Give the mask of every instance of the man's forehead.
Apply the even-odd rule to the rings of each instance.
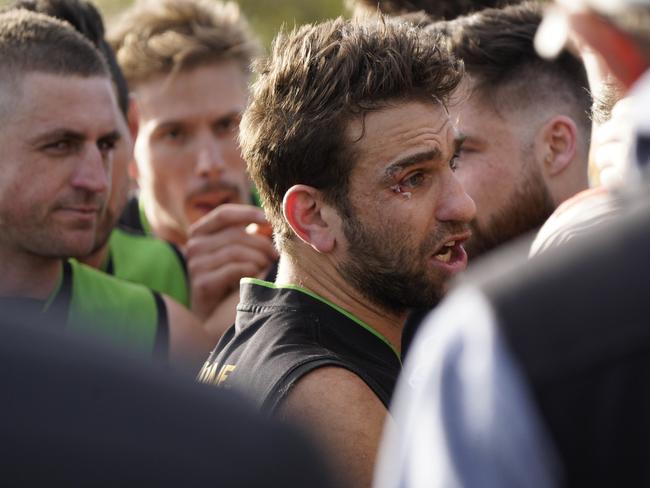
[[[22,95],[15,105],[12,114],[17,123],[23,122],[31,130],[47,130],[56,126],[60,128],[68,128],[77,132],[114,130],[118,113],[114,92],[109,77],[88,77],[57,75],[48,73],[32,72],[24,75],[21,84]]]
[[[437,154],[441,157],[447,157],[449,152],[453,152],[457,142],[461,135],[442,104],[415,101],[396,104],[388,108],[366,114],[364,118],[348,126],[347,136],[359,156],[362,164],[370,164],[374,167],[380,168],[417,153],[426,153]]]

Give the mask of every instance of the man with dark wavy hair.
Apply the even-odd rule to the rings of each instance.
[[[402,327],[408,307],[434,304],[444,291],[448,280],[467,266],[463,243],[469,236],[467,225],[476,210],[454,175],[459,138],[446,112],[445,102],[461,80],[462,70],[457,60],[431,43],[421,30],[393,22],[350,23],[340,19],[317,25],[308,25],[277,37],[270,58],[260,65],[251,101],[243,117],[240,138],[248,168],[260,192],[281,255],[276,283],[250,279],[242,281],[236,324],[226,334],[199,376],[204,381],[247,390],[261,408],[304,421],[316,432],[342,475],[353,486],[369,486],[379,436],[400,367],[399,350]]]

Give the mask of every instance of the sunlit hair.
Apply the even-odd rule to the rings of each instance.
[[[388,15],[402,15],[414,12],[422,12],[436,20],[449,20],[487,8],[498,7],[518,3],[524,0],[346,0],[346,4],[356,16],[365,16],[380,13]]]
[[[101,15],[94,5],[85,0],[15,0],[8,5],[8,9],[20,8],[48,15],[68,22],[79,32],[92,42],[95,47],[103,54],[111,73],[117,96],[118,106],[126,118],[129,104],[129,95],[126,81],[117,63],[114,53],[104,38],[105,32],[104,24]]]
[[[72,28],[69,24],[45,15],[23,10],[10,10],[0,14],[0,116],[11,110],[12,103],[19,98],[22,78],[29,73],[42,73],[55,75],[89,77],[96,76],[109,77],[108,69],[101,55],[86,38]]]
[[[347,195],[349,174],[356,161],[352,143],[345,134],[350,121],[363,119],[364,114],[408,101],[422,100],[433,104],[435,99],[445,102],[462,78],[462,64],[440,48],[418,29],[405,23],[385,21],[346,21],[339,18],[322,24],[301,26],[288,33],[281,33],[274,41],[271,56],[256,66],[258,78],[253,88],[252,100],[244,115],[240,132],[240,143],[251,174],[259,190],[266,211],[273,224],[278,246],[283,248],[291,234],[282,214],[282,201],[287,190],[297,183],[320,189],[325,199],[345,215],[348,210]]]
[[[94,75],[107,76],[107,67],[101,55],[88,40],[66,23],[48,16],[20,9],[21,10],[8,10],[0,15],[0,76],[17,75],[32,72],[89,77]]]
[[[125,12],[109,34],[109,38],[128,82],[132,88],[139,83],[162,75],[189,70],[200,66],[230,61],[238,63],[244,73],[248,73],[253,57],[259,53],[259,45],[249,28],[248,24],[235,3],[209,0],[141,0]]]

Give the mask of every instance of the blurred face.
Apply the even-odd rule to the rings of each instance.
[[[475,95],[450,109],[452,120],[456,121],[458,129],[465,138],[458,160],[457,177],[478,208],[472,224],[472,236],[466,245],[470,260],[516,237],[539,227],[554,210],[554,204],[542,175],[534,147],[534,132],[529,125],[514,118],[507,120],[488,104],[483,102]]]
[[[114,146],[119,138],[115,117],[115,101],[109,78],[85,78],[33,73],[20,80],[21,90],[7,115],[3,117],[0,131],[1,163],[0,180],[0,248],[55,258],[88,254],[92,247],[98,218],[104,207],[109,189],[109,175]]]
[[[138,169],[138,180],[148,217],[155,231],[162,228],[184,238],[189,226],[217,206],[226,203],[243,203],[248,201],[249,183],[237,141],[239,122],[246,103],[246,78],[236,63],[225,63],[199,67],[190,71],[156,79],[137,86],[136,97],[139,114],[139,130],[135,146],[135,153]]]
[[[441,296],[449,279],[466,268],[466,255],[462,244],[469,236],[468,225],[475,213],[474,204],[463,190],[454,173],[455,156],[458,143],[456,131],[444,110],[436,104],[413,102],[399,104],[383,110],[369,113],[364,117],[364,128],[358,120],[349,125],[348,140],[358,140],[363,129],[364,134],[353,149],[360,156],[350,176],[349,203],[351,218],[343,218],[343,227],[347,248],[346,256],[339,268],[340,273],[367,297],[389,310],[399,313],[410,307],[434,305]]]

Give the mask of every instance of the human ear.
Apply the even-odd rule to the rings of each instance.
[[[329,253],[334,249],[336,241],[333,224],[333,220],[335,213],[323,200],[321,192],[315,188],[305,185],[293,185],[285,194],[283,201],[283,215],[296,236],[319,253]]]
[[[541,128],[543,159],[543,169],[546,174],[551,177],[558,175],[567,169],[576,157],[578,141],[578,130],[576,124],[570,117],[564,116],[555,116]]]

